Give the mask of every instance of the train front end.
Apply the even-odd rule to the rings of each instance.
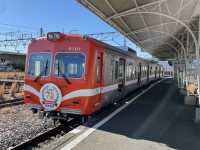
[[[26,61],[24,93],[25,97],[25,103],[29,105],[30,108],[34,113],[39,112],[44,115],[56,119],[66,119],[70,116],[81,116],[89,114],[92,111],[87,107],[88,97],[83,95],[87,92],[81,89],[87,89],[91,87],[91,82],[90,70],[88,70],[88,64],[92,64],[88,58],[91,57],[89,53],[89,43],[85,39],[80,36],[76,35],[67,35],[57,32],[47,33],[47,37],[42,37],[34,40],[29,44],[27,54]]]

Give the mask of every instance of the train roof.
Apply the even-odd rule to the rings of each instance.
[[[126,50],[125,52],[125,48],[114,46],[113,46],[102,41],[96,39],[92,37],[86,35],[86,38],[97,43],[99,43],[104,46],[110,50],[111,50],[124,55],[129,56],[127,52]]]
[[[75,34],[67,34],[58,32],[54,32],[54,33],[59,33],[66,38],[76,38],[82,40],[80,39],[88,40],[93,42],[98,43],[104,46],[110,50],[126,56],[130,56],[135,58],[141,61],[152,63],[156,63],[156,62],[152,60],[148,60],[137,56],[137,54],[135,50],[129,47],[119,47],[111,45],[102,41],[96,39],[92,37],[87,35]],[[36,40],[45,40],[47,39],[46,35],[45,37],[36,38]],[[49,33],[53,33],[53,32],[49,32]]]
[[[139,60],[149,63],[158,64],[158,62],[153,60],[150,60],[143,58],[137,56],[137,52],[133,49],[129,47],[121,47],[113,46],[109,44],[96,39],[92,37],[86,36],[87,38],[103,45],[111,50],[127,56],[131,56],[138,59]]]

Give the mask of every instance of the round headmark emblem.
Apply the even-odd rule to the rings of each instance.
[[[56,85],[51,83],[48,83],[44,85],[43,86],[40,91],[41,97],[40,96],[40,101],[46,111],[50,111],[54,110],[59,107],[59,106],[61,103],[62,99],[62,95],[60,90]]]

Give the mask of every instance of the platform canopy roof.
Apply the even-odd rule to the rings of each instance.
[[[176,58],[178,53],[183,53],[187,55],[193,52],[197,49],[198,39],[198,33],[199,25],[198,21],[200,10],[200,0],[76,0],[83,5],[113,27],[124,35],[130,40],[135,43],[146,51],[150,53],[154,56],[163,60],[166,59]],[[188,45],[187,42],[193,44]]]

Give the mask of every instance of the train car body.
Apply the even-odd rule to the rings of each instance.
[[[118,101],[135,89],[149,83],[150,82],[159,79],[162,75],[162,67],[155,63],[139,58],[130,50],[126,52],[119,49],[119,48],[111,46],[89,37],[85,37],[78,35],[68,35],[56,32],[47,33],[47,37],[38,38],[34,40],[29,44],[27,54],[26,61],[24,94],[25,96],[24,100],[34,112],[43,112],[54,118],[59,118],[63,119],[67,116],[87,116],[96,112],[107,105]]]

